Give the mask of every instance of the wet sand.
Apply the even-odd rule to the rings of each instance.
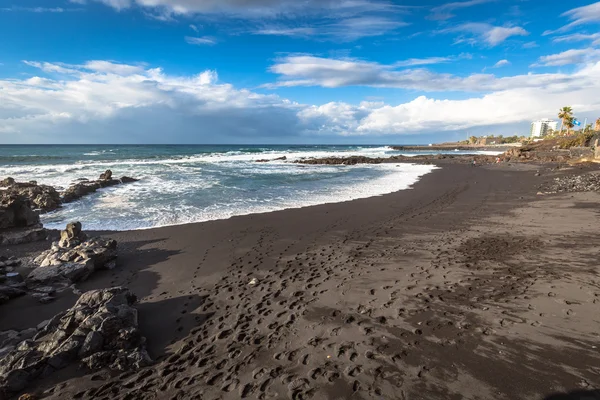
[[[594,400],[593,389],[600,389],[600,278],[599,251],[600,193],[584,193],[538,196],[536,186],[562,172],[543,171],[537,178],[534,166],[473,167],[464,165],[444,165],[408,190],[369,199],[233,218],[228,220],[140,231],[104,233],[119,241],[120,259],[117,269],[95,275],[79,290],[124,285],[138,295],[140,325],[157,364],[138,372],[119,375],[105,372],[87,373],[74,368],[63,370],[41,381],[36,390],[51,399],[309,399],[563,399],[552,394],[580,391]],[[0,325],[5,329],[26,329],[73,304],[77,296],[67,293],[51,305],[41,305],[24,297],[0,307]],[[12,253],[27,254],[36,246],[11,248]]]

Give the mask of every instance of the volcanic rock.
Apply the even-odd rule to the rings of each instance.
[[[107,367],[114,370],[122,370],[139,369],[152,363],[145,346],[146,340],[138,329],[137,310],[132,307],[137,298],[128,289],[121,287],[91,291],[83,294],[72,308],[56,315],[47,323],[40,325],[33,339],[22,341],[0,359],[0,395],[14,393],[22,390],[38,377],[44,376],[78,361],[89,368],[98,369]]]

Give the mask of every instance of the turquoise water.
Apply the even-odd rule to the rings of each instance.
[[[228,218],[232,216],[344,201],[379,195],[409,188],[422,176],[432,170],[431,166],[399,164],[344,166],[304,166],[290,162],[302,158],[313,157],[362,155],[380,157],[403,154],[382,146],[259,146],[149,145],[141,146],[119,145],[82,145],[72,146],[57,145],[53,146],[0,146],[0,178],[10,176],[20,181],[34,180],[63,189],[79,178],[95,178],[106,169],[111,169],[117,178],[124,175],[139,178],[139,182],[105,189],[41,218],[47,227],[58,228],[72,220],[80,220],[86,229],[128,230]],[[255,163],[259,159],[274,159],[285,155],[289,160],[266,163]]]

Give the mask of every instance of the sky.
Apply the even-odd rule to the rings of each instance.
[[[252,0],[0,0],[0,144],[87,143],[308,144],[403,144],[463,140],[472,135],[528,135],[531,121],[544,118],[557,119],[558,108],[571,105],[582,124],[600,116],[600,2],[577,0]]]

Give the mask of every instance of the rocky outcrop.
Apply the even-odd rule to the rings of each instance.
[[[287,157],[286,156],[282,156],[274,159],[260,159],[255,161],[255,162],[260,163],[267,163],[273,161],[286,161],[287,159]]]
[[[5,187],[2,191],[4,195],[16,195],[28,199],[31,204],[31,208],[43,212],[48,212],[60,208],[61,204],[60,195],[53,187],[45,185],[38,185],[36,181],[26,182],[17,182],[12,178],[9,177],[0,182],[0,186]]]
[[[346,165],[369,164],[380,164],[387,161],[396,160],[396,157],[384,158],[373,158],[361,156],[353,156],[349,157],[331,157],[321,158],[303,159],[296,162],[301,164],[316,165]]]
[[[2,191],[0,194],[0,229],[17,228],[30,227],[39,224],[39,214],[32,209],[30,200],[23,196],[7,191]]]
[[[111,239],[95,238],[87,239],[87,235],[81,231],[81,223],[75,222],[67,225],[66,229],[62,231],[60,241],[54,242],[49,250],[43,252],[34,260],[39,266],[30,273],[27,278],[28,286],[34,286],[45,285],[60,282],[70,284],[86,280],[94,271],[105,269],[111,269],[116,266],[117,250],[117,242]]]
[[[112,170],[108,170],[101,174],[98,180],[92,181],[85,180],[77,183],[71,186],[62,193],[62,197],[61,199],[63,203],[69,203],[95,192],[99,189],[126,183],[136,182],[137,179],[125,176],[119,179],[112,179]]]
[[[78,362],[90,369],[108,368],[120,371],[142,368],[153,363],[146,350],[146,340],[139,330],[137,310],[133,306],[137,298],[127,288],[117,287],[84,293],[73,307],[56,315],[49,321],[41,324],[32,332],[27,333],[31,338],[22,341],[8,351],[4,350],[4,354],[0,359],[0,398],[3,391],[6,395],[23,390],[36,378],[46,376],[73,363]]]
[[[47,231],[43,229],[39,219],[39,214],[32,209],[31,201],[26,197],[10,190],[0,190],[0,245],[5,245],[27,243],[35,241],[44,240],[47,236]],[[6,183],[6,178],[2,183]]]

